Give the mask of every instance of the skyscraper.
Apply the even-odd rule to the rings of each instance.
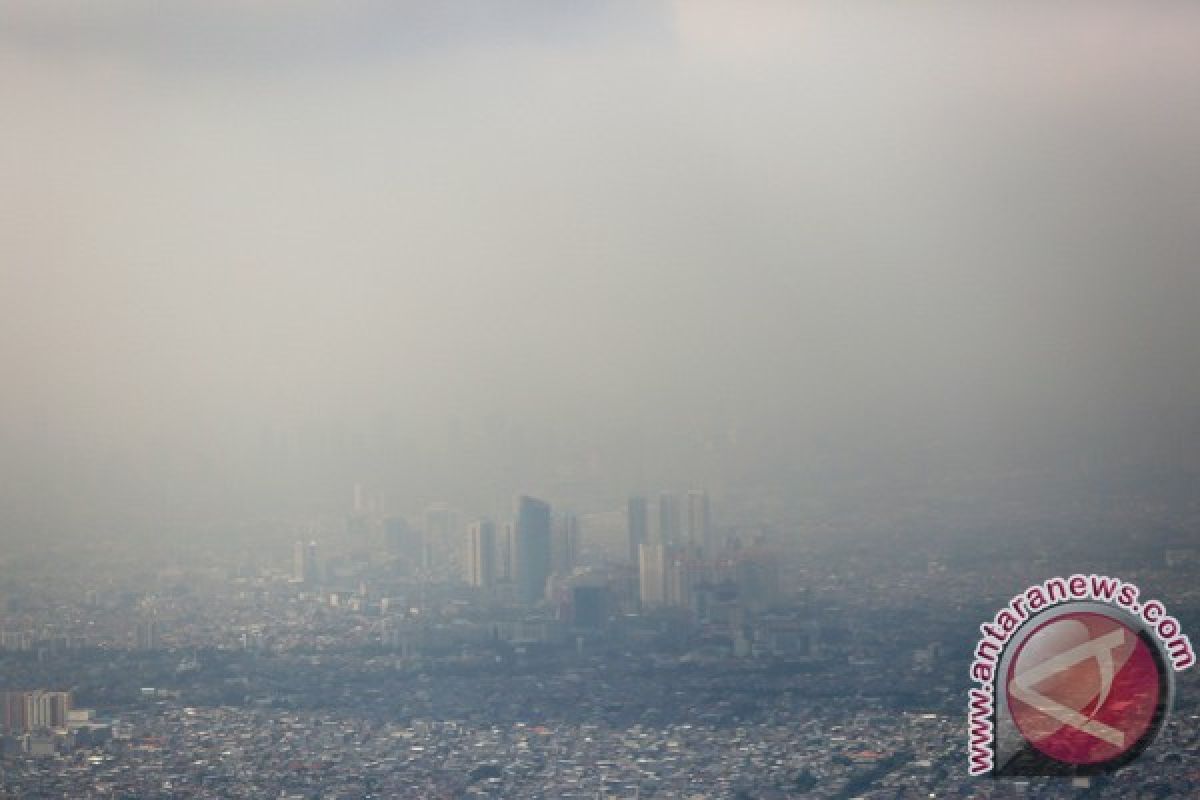
[[[646,498],[639,496],[629,497],[627,508],[627,550],[630,563],[636,566],[639,562],[639,547],[648,541],[648,511]]]
[[[677,608],[690,608],[696,595],[696,590],[703,578],[703,568],[701,564],[691,560],[686,552],[679,551],[668,554],[664,568],[665,600],[666,605]]]
[[[151,619],[137,624],[135,628],[135,644],[137,649],[148,651],[157,650],[160,646],[158,621]]]
[[[313,541],[308,542],[298,541],[294,544],[293,557],[293,572],[292,581],[311,585],[316,583],[318,579],[317,550],[317,543]]]
[[[506,521],[502,527],[498,549],[498,580],[507,583],[512,583],[515,575],[516,544],[515,523]]]
[[[686,538],[689,547],[701,551],[711,556],[713,548],[709,500],[706,490],[691,490],[687,493],[686,514]]]
[[[669,492],[661,492],[659,498],[658,510],[659,514],[658,544],[673,545],[678,541],[680,534],[680,516],[679,499],[676,494]]]
[[[542,500],[520,495],[515,502],[514,582],[518,601],[527,604],[537,603],[544,596],[546,581],[550,571],[551,514],[549,505]]]
[[[563,513],[554,519],[551,547],[552,570],[555,574],[568,575],[573,571],[577,563],[579,531],[578,518],[572,513]]]
[[[666,602],[666,546],[658,543],[649,544],[643,543],[639,549],[639,558],[640,598],[643,609],[651,609],[663,606]]]
[[[496,555],[495,526],[493,522],[482,519],[474,522],[468,527],[467,580],[472,586],[484,589],[490,589],[494,586],[496,578]]]

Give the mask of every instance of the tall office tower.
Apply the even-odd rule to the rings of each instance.
[[[638,562],[640,545],[648,541],[648,510],[646,498],[639,496],[629,497],[627,508],[627,550],[630,563],[636,566]]]
[[[569,575],[574,569],[577,563],[579,532],[578,518],[574,514],[565,513],[555,517],[554,521],[551,545],[551,553],[552,571],[559,575]]]
[[[515,501],[514,582],[518,601],[527,604],[535,604],[543,598],[550,567],[551,515],[550,506],[542,500],[520,495]]]
[[[685,553],[668,554],[667,563],[664,570],[665,576],[665,601],[668,606],[679,608],[687,608],[691,607],[697,588],[703,577],[703,572],[698,564],[690,560]]]
[[[640,598],[643,609],[651,609],[663,606],[666,602],[666,581],[667,549],[665,545],[656,543],[652,544],[643,543],[639,549],[639,558]]]
[[[307,542],[302,541],[297,541],[294,546],[293,553],[293,582],[302,583],[312,585],[318,582],[317,543],[314,541]]]
[[[497,579],[503,582],[510,583],[514,580],[515,570],[515,523],[508,522],[503,525],[498,545],[497,560],[498,574]]]
[[[424,569],[429,570],[433,569],[438,559],[438,553],[444,553],[452,539],[455,526],[454,513],[447,503],[434,503],[425,510],[422,543],[422,553],[421,564]]]
[[[135,628],[135,641],[137,650],[151,651],[159,649],[159,638],[160,632],[158,624],[156,620],[151,619],[137,624]]]
[[[493,522],[481,519],[474,522],[468,527],[467,546],[467,579],[469,584],[477,588],[490,589],[494,586],[496,579],[496,547],[495,526]]]
[[[711,554],[713,549],[709,498],[705,490],[691,490],[687,493],[686,512],[686,537],[688,545],[694,549],[700,550],[707,554]]]
[[[304,581],[305,574],[306,544],[302,541],[295,541],[293,548],[292,581],[298,583]]]
[[[680,536],[680,512],[678,495],[668,492],[662,492],[659,497],[659,512],[658,543],[669,546],[677,543]]]

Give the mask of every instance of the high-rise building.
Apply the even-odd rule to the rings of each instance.
[[[686,539],[689,547],[711,555],[713,548],[709,498],[707,492],[700,490],[692,490],[687,493],[686,512]]]
[[[697,589],[703,578],[703,570],[702,565],[690,559],[685,551],[669,554],[664,570],[665,579],[665,605],[676,608],[692,608]]]
[[[498,580],[507,583],[513,582],[516,570],[515,569],[516,545],[515,523],[508,522],[503,525],[498,546],[497,560],[498,574]]]
[[[293,553],[293,571],[292,578],[293,582],[302,583],[308,585],[312,585],[318,582],[317,543],[314,541],[306,542],[298,541],[294,544]]]
[[[45,729],[65,728],[68,713],[71,709],[71,692],[39,690],[30,691],[10,691],[0,692],[0,733],[9,734],[18,734]]]
[[[627,534],[627,550],[630,563],[637,565],[639,557],[639,549],[642,544],[648,542],[648,510],[646,498],[639,496],[629,497],[627,508],[626,530]]]
[[[0,691],[0,734],[9,735],[24,731],[24,703],[20,692]]]
[[[565,513],[557,516],[554,520],[551,548],[552,571],[559,575],[569,575],[574,569],[577,563],[579,532],[578,518],[574,514]]]
[[[659,497],[658,512],[659,512],[658,543],[669,546],[677,543],[680,535],[680,516],[679,499],[676,494],[668,492],[662,492]]]
[[[643,543],[639,549],[640,598],[643,609],[651,609],[663,606],[666,602],[666,580],[667,550],[665,545],[656,543],[652,544]]]
[[[496,580],[496,550],[495,523],[482,519],[474,522],[468,527],[467,546],[467,581],[474,587],[491,590]]]
[[[138,650],[150,651],[159,649],[159,640],[160,632],[157,620],[151,619],[137,624],[135,628],[135,645]]]
[[[293,582],[303,582],[306,574],[305,562],[306,556],[306,543],[302,541],[295,541],[293,548],[292,577]]]
[[[520,495],[515,501],[514,582],[518,601],[527,604],[534,604],[543,598],[547,579],[550,572],[551,513],[549,505],[542,500]]]

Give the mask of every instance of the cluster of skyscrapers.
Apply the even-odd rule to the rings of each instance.
[[[483,518],[471,523],[467,530],[466,577],[472,586],[485,590],[494,590],[506,586],[511,588],[513,599],[524,604],[533,604],[544,598],[547,581],[551,574],[568,575],[576,564],[578,545],[578,519],[571,513],[554,515],[549,504],[541,500],[523,495],[514,499],[513,522],[504,525],[498,537],[495,522]]]
[[[470,586],[504,600],[525,605],[534,605],[546,598],[551,576],[570,577],[579,563],[580,525],[574,513],[554,512],[548,502],[522,494],[514,499],[511,520],[501,523],[484,517],[461,526],[459,512],[446,503],[433,503],[425,509],[421,529],[412,529],[403,517],[385,517],[379,525],[384,551],[405,560],[414,574],[435,579],[461,575]],[[627,557],[634,570],[634,603],[645,609],[688,605],[691,587],[703,579],[704,565],[717,557],[719,547],[712,522],[709,494],[700,488],[681,493],[664,491],[652,500],[642,495],[629,498],[626,510]],[[322,580],[316,541],[305,539],[294,544],[292,581],[312,587]],[[364,509],[364,492],[356,486],[354,511],[346,524],[351,544],[359,527],[376,525]]]
[[[662,492],[657,499],[657,526],[650,526],[650,505],[646,497],[638,496],[630,498],[627,505],[628,552],[630,560],[638,569],[640,599],[643,609],[671,606],[685,607],[689,604],[691,589],[701,578],[705,561],[715,556],[717,547],[713,530],[709,498],[705,490],[695,489],[687,492],[682,499],[676,493]]]
[[[627,525],[630,560],[636,563],[640,547],[646,544],[688,549],[698,553],[711,555],[716,547],[711,519],[710,501],[706,490],[694,489],[687,492],[682,498],[676,493],[662,492],[657,499],[657,526],[650,527],[650,503],[645,496],[630,497],[627,507]]]

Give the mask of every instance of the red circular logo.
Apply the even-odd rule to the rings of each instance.
[[[1070,765],[1093,765],[1113,761],[1143,745],[1157,733],[1163,677],[1159,660],[1137,631],[1118,619],[1096,611],[1064,613],[1038,627],[1024,640],[1010,662],[1006,685],[1009,708],[1014,723],[1027,741],[1045,756]]]

